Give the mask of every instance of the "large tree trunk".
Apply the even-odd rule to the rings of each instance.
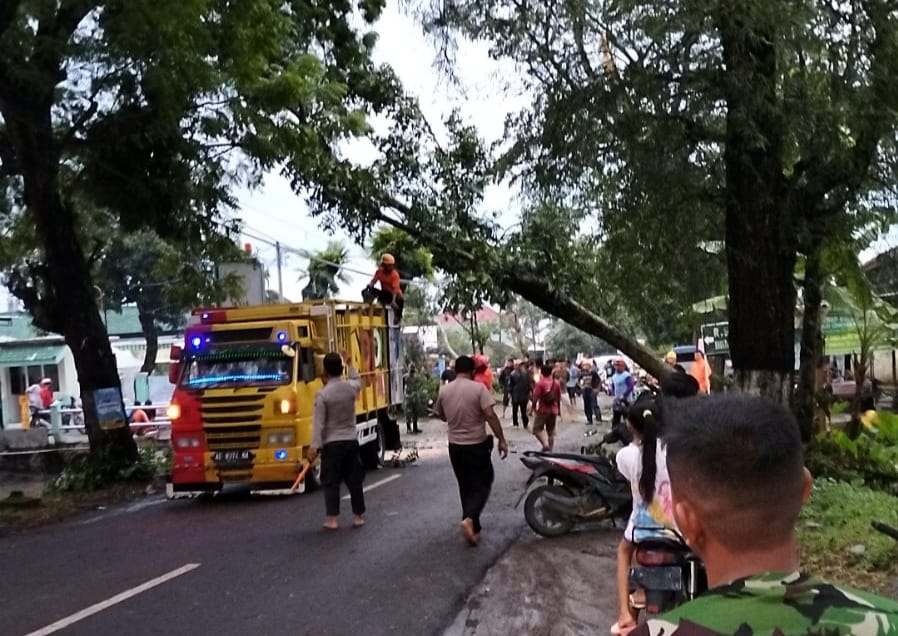
[[[815,431],[814,420],[816,412],[818,390],[817,376],[823,349],[823,341],[821,325],[821,315],[823,274],[821,266],[819,245],[814,245],[808,250],[803,287],[803,308],[799,375],[793,409],[797,418],[804,442],[811,441]]]
[[[726,171],[726,237],[729,289],[729,341],[737,385],[743,391],[766,396],[783,403],[789,401],[794,365],[794,318],[795,296],[793,276],[796,259],[797,240],[781,166],[782,130],[777,93],[777,67],[773,18],[740,3],[724,3],[718,20],[727,72],[724,88],[727,103],[726,144],[724,155]]]
[[[142,330],[146,343],[146,348],[144,360],[140,370],[145,373],[151,374],[155,369],[158,350],[159,338],[159,331],[153,311],[138,304],[138,315]]]
[[[16,113],[16,117],[8,117],[10,103],[0,101],[23,176],[25,205],[32,216],[43,247],[45,262],[41,273],[45,287],[40,298],[34,290],[24,300],[30,311],[39,316],[46,327],[62,334],[73,355],[80,385],[86,425],[92,452],[99,453],[113,466],[133,462],[137,456],[135,444],[127,426],[105,430],[100,428],[94,404],[94,390],[104,388],[118,389],[122,415],[124,411],[116,363],[104,324],[101,320],[86,257],[78,242],[75,213],[70,203],[63,200],[59,192],[59,158],[51,120],[52,90],[47,94]]]

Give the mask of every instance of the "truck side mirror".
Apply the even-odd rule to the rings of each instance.
[[[180,374],[180,362],[182,354],[182,348],[177,345],[172,345],[170,351],[170,361],[171,361],[168,372],[169,380],[171,384],[177,384]]]

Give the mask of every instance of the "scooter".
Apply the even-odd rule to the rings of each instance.
[[[645,605],[634,606],[634,609],[643,610],[650,615],[656,615],[670,610],[696,597],[707,590],[707,579],[703,562],[695,555],[676,531],[667,529],[668,537],[654,537],[636,542],[634,560],[636,564],[629,569],[630,589],[642,589],[645,594]],[[650,530],[646,528],[635,528],[635,535],[641,530]]]
[[[532,471],[524,492],[515,507],[524,502],[524,515],[529,526],[538,534],[548,537],[561,536],[571,531],[576,524],[607,520],[626,519],[631,512],[632,500],[629,483],[619,474],[610,460],[602,455],[589,456],[583,455],[526,451],[520,461]]]

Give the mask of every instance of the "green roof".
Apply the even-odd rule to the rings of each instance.
[[[26,340],[48,335],[34,327],[30,315],[24,312],[0,313],[0,343],[4,340]],[[122,337],[143,335],[136,306],[127,306],[118,311],[108,310],[101,313],[101,319],[107,327],[108,335]],[[179,330],[160,324],[160,334],[177,333]]]
[[[5,367],[28,366],[46,364],[58,364],[65,354],[65,345],[54,343],[33,344],[18,346],[8,344],[0,345],[0,368]]]

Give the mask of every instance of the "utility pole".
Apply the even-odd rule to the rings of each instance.
[[[282,268],[282,254],[281,245],[279,241],[275,242],[277,265],[278,286],[279,302],[283,302],[283,291]]]

